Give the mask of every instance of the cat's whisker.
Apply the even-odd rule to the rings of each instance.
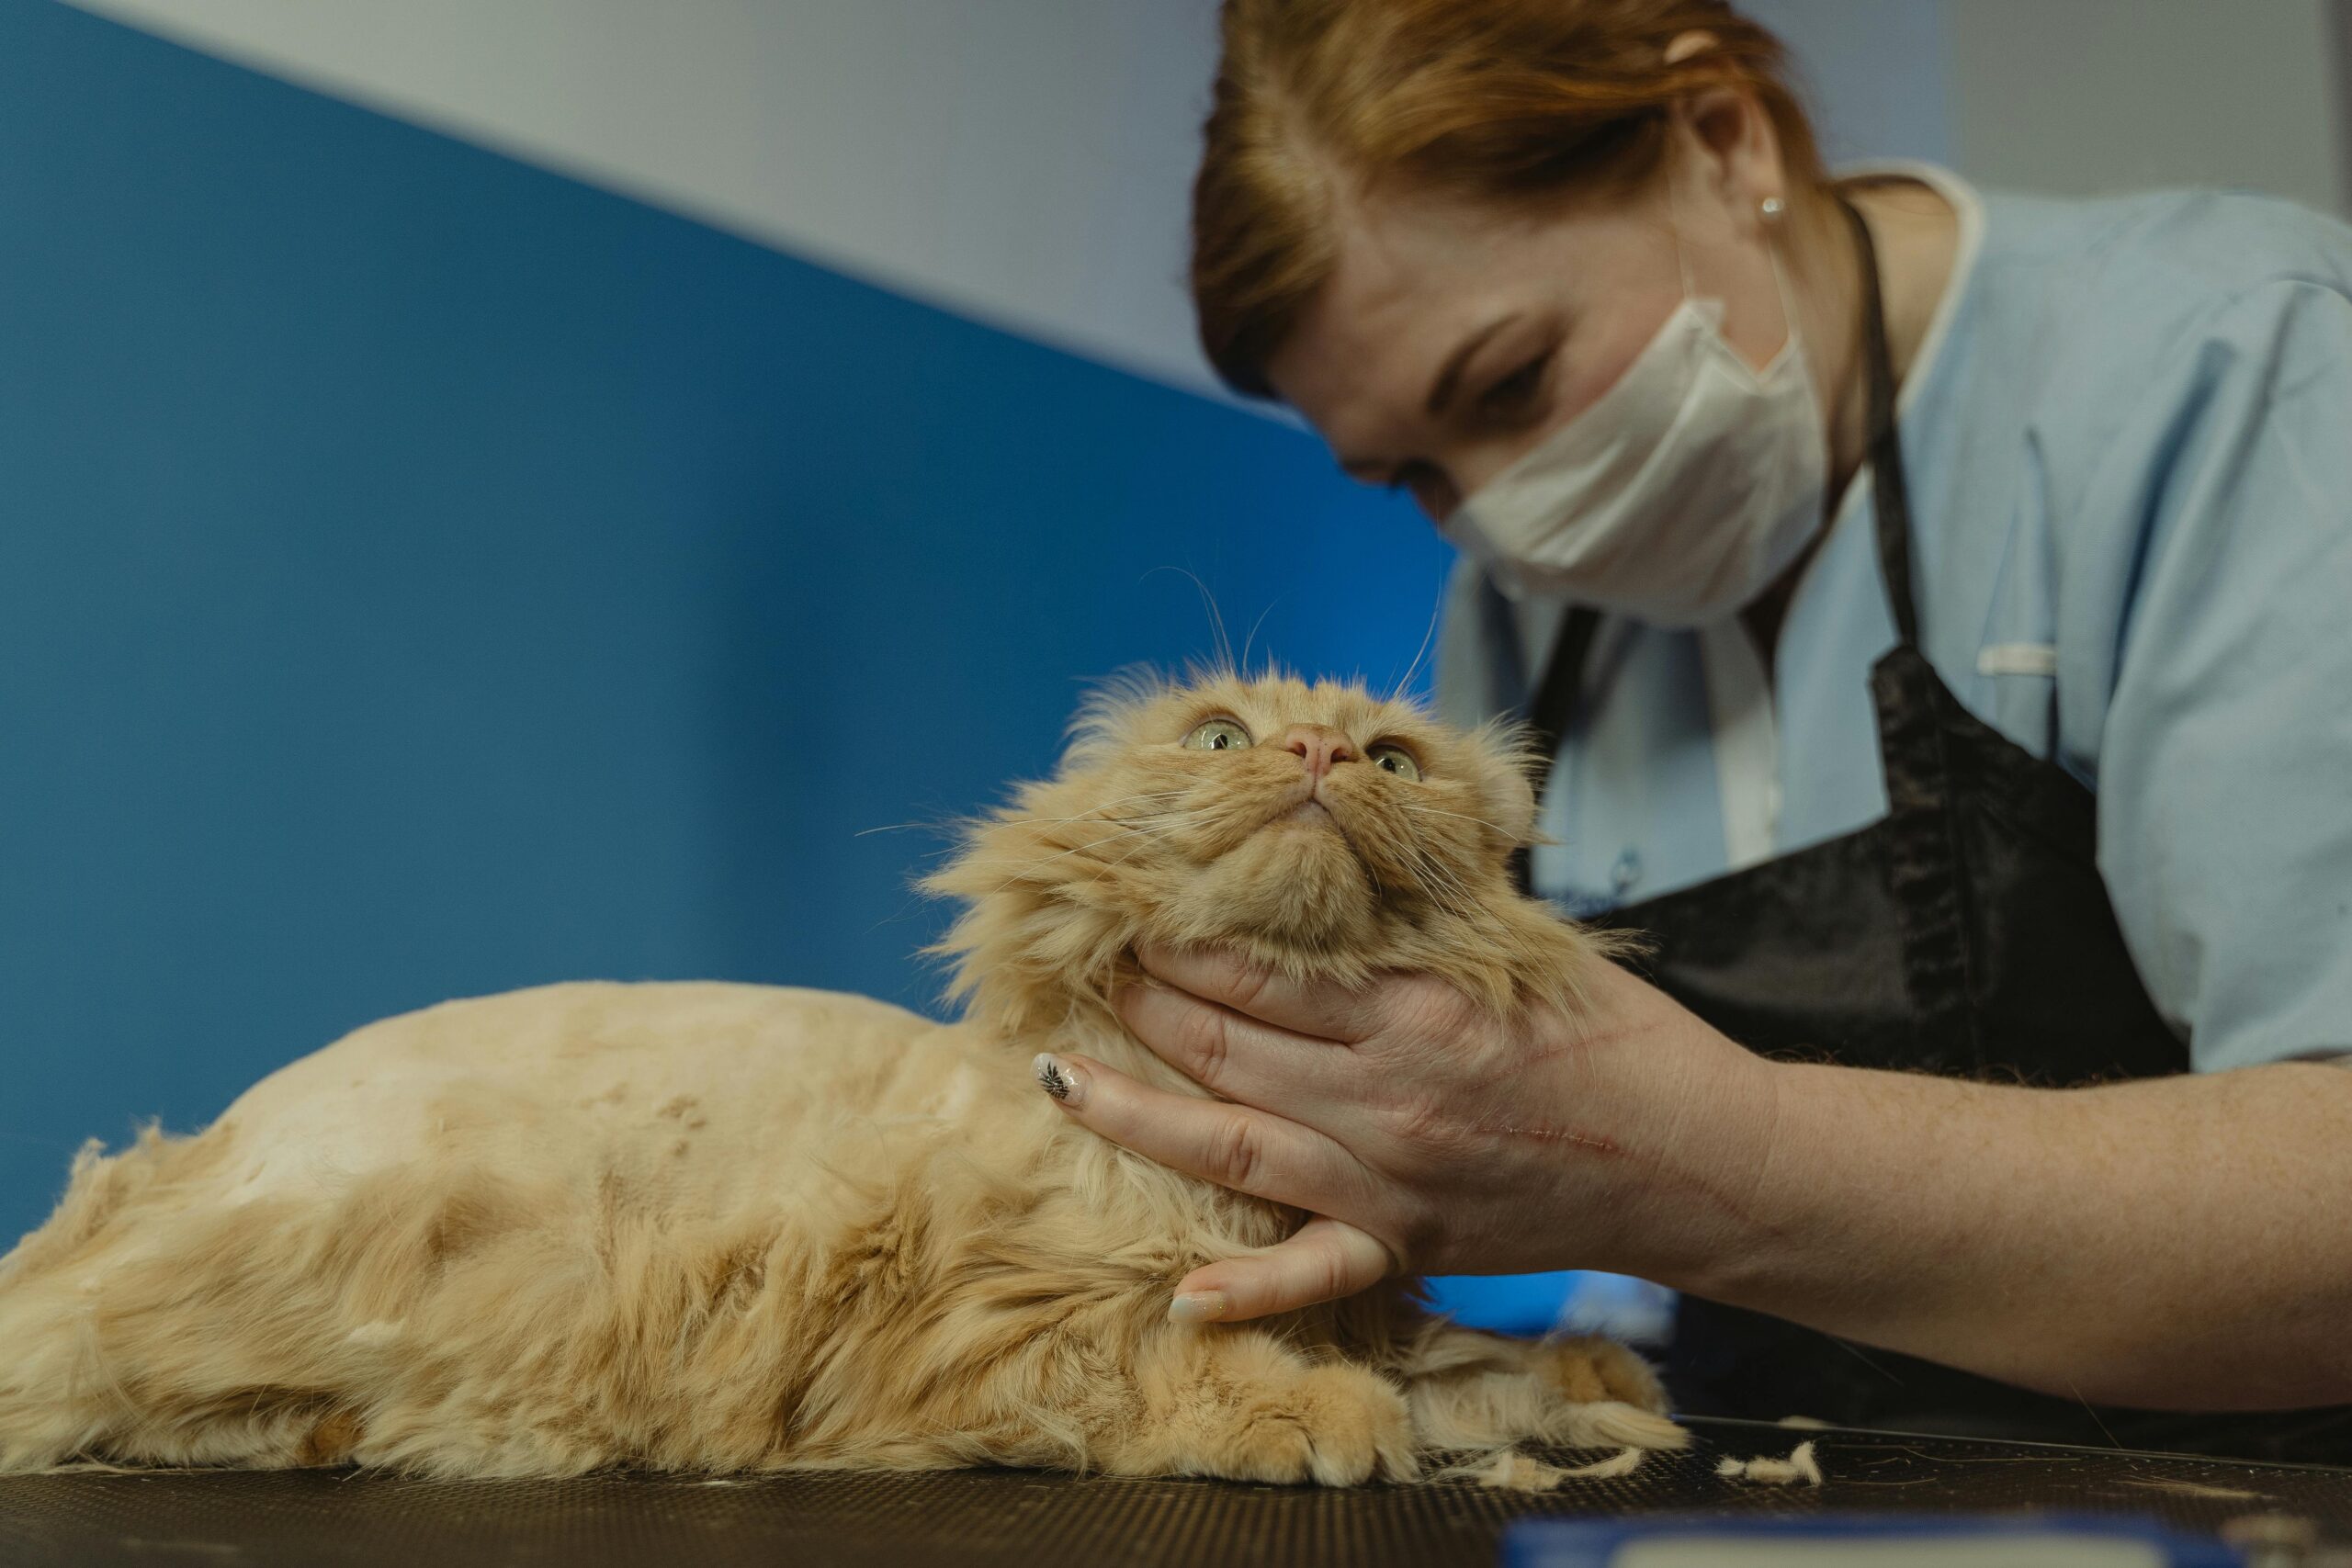
[[[1181,813],[1167,813],[1161,815],[1197,818],[1212,818],[1224,814],[1222,807],[1205,807]],[[1115,860],[1104,863],[1099,872],[1107,872],[1124,864],[1146,845],[1138,841]],[[1167,838],[1185,824],[1176,823],[1155,833],[1147,834],[1147,840]],[[1378,881],[1376,874],[1374,878],[1376,886]]]
[[[1046,824],[1066,824],[1098,821],[1110,822],[1142,819],[1157,814],[1148,812],[1121,817],[1112,814],[1113,807],[1136,801],[1179,798],[1193,793],[1189,788],[1142,792],[1104,801],[1075,816],[1049,817],[1023,813],[1020,818],[1025,822]]]
[[[1140,842],[1130,846],[1125,852],[1114,860],[1103,863],[1095,868],[1095,874],[1098,879],[1118,869],[1146,846]]]
[[[1073,855],[1098,849],[1114,840],[1111,836],[1105,836],[1070,846],[1052,854],[1040,856],[1027,862],[998,888],[999,893],[1027,875],[1033,875],[1041,868]],[[1134,827],[1125,823],[1087,818],[1079,820],[1097,821],[1117,832],[1127,833],[1146,840],[1165,837],[1180,829],[1182,823],[1156,829]],[[1113,865],[1124,863],[1127,856],[1121,856]],[[1137,843],[1129,850],[1130,855],[1143,845]]]
[[[1211,668],[1216,672],[1229,674],[1237,672],[1230,640],[1220,611],[1207,585],[1198,574],[1182,567],[1165,565],[1151,569],[1143,574],[1147,578],[1158,571],[1174,571],[1189,579],[1197,590],[1207,616],[1219,662]]]
[[[1253,623],[1243,645],[1240,666],[1236,672],[1244,678],[1248,678],[1247,666],[1250,650],[1259,629],[1277,601],[1270,601]]]
[[[1089,808],[1090,812],[1105,812],[1111,807],[1136,800],[1174,798],[1192,793],[1188,787],[1144,791],[1100,802]]]
[[[1408,804],[1404,809],[1419,814],[1447,817],[1476,823],[1505,836],[1510,836],[1508,830],[1487,819],[1468,814],[1450,811],[1419,804]]]
[[[1419,891],[1446,914],[1460,916],[1467,900],[1467,895],[1441,870],[1425,865],[1418,878]]]
[[[1432,644],[1444,606],[1444,596],[1441,595],[1433,609],[1420,645],[1407,670],[1388,694],[1389,702],[1404,700],[1405,695]]]
[[[1449,913],[1458,914],[1473,901],[1473,896],[1457,873],[1423,846],[1407,841],[1404,847],[1420,869],[1424,891]]]

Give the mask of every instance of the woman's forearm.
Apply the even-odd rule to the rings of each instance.
[[[2295,1063],[2082,1089],[2032,1089],[1836,1066],[1771,1064],[1741,1048],[1626,970],[1598,964],[1576,1013],[1498,1020],[1426,976],[1389,976],[1360,990],[1295,981],[1228,955],[1145,948],[1137,955],[1155,984],[1123,988],[1116,1004],[1136,1038],[1215,1098],[1164,1091],[1083,1057],[1056,1061],[1049,1089],[1065,1112],[1117,1143],[1192,1175],[1324,1217],[1285,1244],[1197,1268],[1177,1286],[1191,1320],[1265,1315],[1358,1291],[1395,1266],[1440,1274],[1577,1267],[1617,1269],[1864,1342],[2093,1402],[2218,1411],[2352,1404],[2352,1069]]]
[[[1655,1277],[1699,1295],[1784,1316],[1841,1337],[1945,1362],[2064,1396],[2157,1408],[2257,1409],[2352,1402],[2352,1072],[2333,1065],[2284,1065],[2073,1090],[2033,1089],[1823,1066],[1770,1065],[1774,1111],[1732,1235],[1705,1257],[1663,1258]]]

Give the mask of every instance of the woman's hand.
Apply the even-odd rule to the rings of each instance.
[[[1159,1091],[1094,1062],[1065,1057],[1044,1079],[1072,1115],[1106,1136],[1171,1167],[1319,1215],[1283,1245],[1200,1269],[1181,1283],[1174,1315],[1193,1320],[1258,1316],[1352,1292],[1395,1269],[1488,1271],[1577,1266],[1618,1269],[1872,1346],[1906,1352],[2064,1397],[2168,1409],[2286,1409],[2352,1402],[2352,1235],[2342,1212],[2352,1148],[2352,1072],[2301,1062],[2076,1089],[2030,1089],[1823,1065],[1770,1064],[1730,1043],[1630,973],[1599,964],[1578,1013],[1503,1027],[1426,976],[1391,976],[1360,992],[1290,985],[1215,952],[1141,953],[1156,982],[1120,997],[1121,1013],[1145,1044],[1224,1100]]]
[[[1208,1100],[1151,1088],[1091,1059],[1062,1057],[1040,1076],[1070,1114],[1099,1134],[1174,1168],[1317,1215],[1284,1244],[1198,1269],[1181,1283],[1171,1315],[1191,1321],[1254,1317],[1354,1293],[1393,1271],[1499,1273],[1575,1266],[1639,1270],[1666,1255],[1696,1247],[1754,1179],[1772,1117],[1767,1069],[1648,985],[1613,964],[1596,963],[1586,1010],[1574,1019],[1545,1012],[1511,1025],[1484,1015],[1462,994],[1428,976],[1391,975],[1359,991],[1287,981],[1224,952],[1148,949],[1137,955],[1153,983],[1124,989],[1114,1000],[1145,1045],[1220,1099]]]

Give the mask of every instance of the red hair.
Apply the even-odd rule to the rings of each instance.
[[[1718,0],[1224,0],[1222,57],[1193,194],[1191,282],[1203,346],[1226,383],[1250,396],[1272,397],[1263,367],[1333,269],[1334,181],[1394,182],[1499,202],[1521,202],[1566,191],[1631,186],[1650,175],[1664,152],[1670,107],[1697,93],[1727,86],[1754,94],[1774,124],[1789,178],[1802,187],[1823,178],[1812,127],[1786,80],[1784,51],[1775,37]],[[1703,46],[1668,64],[1668,47],[1687,33],[1706,35]]]

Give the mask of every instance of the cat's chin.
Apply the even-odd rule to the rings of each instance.
[[[1352,836],[1333,810],[1321,801],[1310,797],[1270,820],[1259,833],[1282,835],[1291,840],[1291,852],[1315,852],[1310,849],[1302,850],[1299,840],[1309,835],[1334,840],[1361,864],[1363,861]]]
[[[1164,912],[1165,920],[1191,941],[1245,939],[1256,945],[1269,940],[1323,948],[1371,940],[1379,895],[1373,876],[1337,818],[1324,807],[1311,801],[1276,817],[1203,870]]]

